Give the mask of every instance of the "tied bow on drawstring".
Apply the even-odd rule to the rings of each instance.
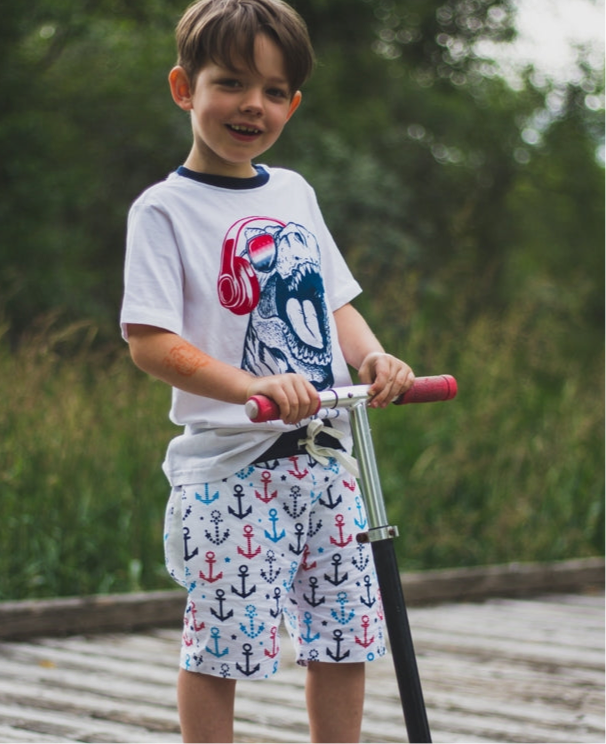
[[[359,478],[359,471],[356,459],[343,450],[339,450],[329,447],[318,445],[315,440],[318,435],[323,431],[337,439],[342,439],[345,435],[344,433],[331,427],[326,427],[322,421],[318,419],[314,419],[307,426],[307,438],[298,440],[298,444],[304,447],[310,456],[316,460],[321,464],[326,466],[329,462],[329,458],[333,458],[340,462],[346,470],[352,474],[355,478]]]

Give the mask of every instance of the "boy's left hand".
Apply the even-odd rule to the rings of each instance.
[[[384,408],[395,398],[406,392],[414,384],[415,376],[411,368],[403,361],[389,354],[382,352],[372,352],[365,357],[358,371],[360,382],[366,384],[371,384],[369,392],[372,398],[369,406],[375,408]]]

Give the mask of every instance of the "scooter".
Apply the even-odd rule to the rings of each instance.
[[[369,385],[353,385],[319,392],[317,418],[331,418],[338,409],[346,409],[350,418],[356,456],[360,474],[360,486],[368,517],[369,530],[357,536],[358,542],[370,542],[372,548],[395,670],[409,742],[431,742],[431,737],[405,602],[393,541],[398,534],[397,526],[389,526],[378,473],[367,409]],[[397,405],[452,400],[457,394],[457,382],[450,374],[417,378],[412,388],[393,402]],[[245,409],[248,416],[254,423],[279,419],[279,410],[273,400],[257,394],[247,401]]]

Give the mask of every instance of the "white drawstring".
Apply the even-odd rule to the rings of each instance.
[[[332,427],[326,427],[322,421],[318,419],[314,419],[307,426],[307,438],[298,441],[299,446],[304,446],[309,455],[323,465],[329,464],[329,458],[334,458],[342,464],[345,469],[352,474],[355,478],[359,478],[359,471],[356,459],[343,450],[339,450],[329,447],[317,445],[315,439],[322,431],[326,431],[330,436],[340,440],[346,435],[342,432]]]

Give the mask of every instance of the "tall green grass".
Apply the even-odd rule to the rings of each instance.
[[[401,528],[396,545],[403,570],[500,562],[562,559],[604,552],[604,431],[603,372],[601,354],[590,367],[562,354],[560,332],[530,307],[521,307],[499,318],[484,314],[468,327],[454,325],[437,333],[420,318],[412,323],[404,348],[392,348],[410,360],[418,374],[453,373],[459,381],[459,397],[450,403],[400,407],[371,413],[376,451],[390,519]],[[169,389],[135,370],[125,348],[100,351],[92,342],[95,328],[86,324],[64,327],[52,320],[13,351],[0,341],[0,599],[72,595],[170,587],[162,562],[162,522],[168,487],[160,468],[166,444],[177,431],[168,421]]]
[[[169,403],[169,388],[137,372],[128,357],[126,348],[110,352],[91,351],[92,328],[85,325],[57,329],[52,325],[26,340],[15,353],[0,345],[0,393],[3,403],[0,419],[0,599],[112,592],[169,586],[162,563],[162,521],[168,486],[159,468],[166,442],[176,431],[165,418]]]
[[[401,566],[411,569],[463,566],[514,561],[543,561],[604,554],[604,373],[601,353],[595,354],[593,364],[562,353],[561,331],[556,321],[544,316],[533,305],[521,305],[500,317],[484,313],[468,326],[431,335],[424,326],[412,327],[408,348],[417,373],[451,372],[459,382],[459,394],[453,402],[393,408],[373,415],[377,457],[380,462],[384,492],[391,520],[399,525],[401,536],[397,543]]]

